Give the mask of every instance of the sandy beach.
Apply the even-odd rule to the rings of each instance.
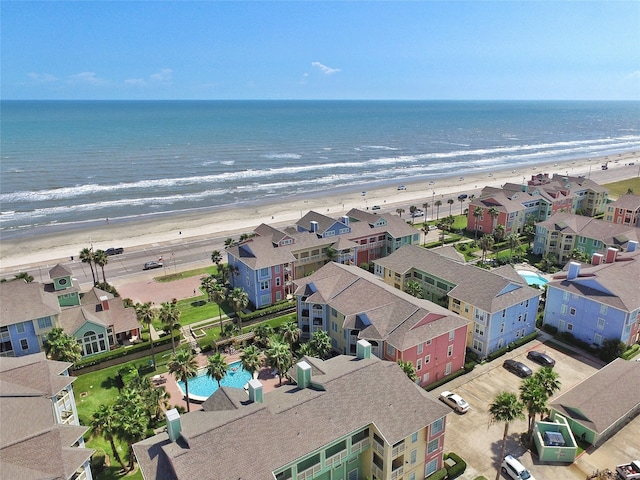
[[[457,197],[461,192],[478,196],[484,186],[500,186],[506,183],[522,183],[538,173],[558,174],[574,176],[584,175],[600,184],[638,176],[640,159],[634,151],[613,156],[541,163],[534,167],[470,174],[455,174],[432,181],[404,182],[405,190],[398,190],[398,184],[363,191],[329,191],[325,194],[289,199],[282,203],[258,204],[222,210],[216,209],[122,221],[106,221],[68,230],[64,229],[17,239],[2,239],[0,246],[1,271],[9,271],[20,267],[58,259],[66,259],[92,244],[96,249],[117,246],[132,250],[146,245],[180,241],[206,236],[237,238],[240,233],[249,233],[262,222],[278,226],[292,224],[308,211],[313,210],[336,218],[353,208],[370,209],[374,206],[380,206],[382,212],[404,207],[407,218],[411,204],[421,209],[423,204],[441,200],[440,217],[449,214],[448,200],[453,198],[452,213],[457,214],[469,204],[461,204]],[[600,168],[607,160],[609,168],[605,171]],[[431,218],[431,208],[426,217]]]

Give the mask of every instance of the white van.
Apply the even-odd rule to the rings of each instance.
[[[508,455],[503,459],[502,469],[502,473],[506,475],[510,478],[514,480],[536,480],[525,467],[516,459],[510,455]]]

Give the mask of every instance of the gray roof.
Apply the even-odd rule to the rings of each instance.
[[[25,321],[29,321],[44,317],[55,316],[60,312],[57,296],[52,293],[45,292],[42,284],[35,282],[27,283],[23,280],[19,279],[0,283],[0,326],[6,326]]]
[[[106,327],[111,327],[114,333],[116,334],[142,328],[135,311],[134,307],[125,307],[122,298],[116,297],[97,288],[93,288],[82,297],[82,305],[78,306],[64,307],[61,311],[59,318],[60,325],[68,334],[72,335],[87,322],[91,322]],[[102,304],[99,300],[100,296],[107,296],[107,301],[108,309],[103,309]]]
[[[451,297],[461,300],[489,313],[498,312],[508,307],[527,300],[539,297],[540,291],[528,286],[524,280],[516,274],[512,267],[508,266],[491,271],[485,270],[469,264],[462,264],[431,250],[413,245],[405,245],[390,255],[381,259],[376,260],[375,263],[397,273],[404,274],[414,270],[427,273],[456,286],[448,293]]]
[[[272,472],[331,443],[337,439],[374,424],[389,444],[394,444],[449,413],[448,409],[428,393],[411,382],[396,363],[383,361],[376,358],[361,360],[348,356],[339,356],[321,363],[315,362],[312,377],[313,388],[300,389],[295,385],[286,385],[264,395],[264,404],[251,403],[224,411],[197,411],[181,416],[182,438],[174,443],[168,442],[166,434],[161,434],[134,445],[136,455],[146,479],[179,479],[198,478],[203,480],[225,478],[251,480],[272,478]],[[170,464],[175,471],[175,477],[167,473]]]
[[[57,424],[53,413],[52,402],[55,396],[76,379],[62,373],[72,365],[69,363],[46,360],[44,353],[39,353],[22,357],[8,358],[0,358],[0,450],[0,469],[3,478],[20,478],[39,479],[70,478],[77,469],[90,458],[94,450],[72,447],[87,430],[87,427]]]
[[[385,283],[378,277],[358,267],[333,263],[329,263],[308,277],[296,280],[297,287],[296,295],[306,295],[311,284],[316,292],[308,296],[306,301],[327,304],[345,316],[343,327],[360,330],[359,338],[386,341],[398,349],[403,350],[469,324],[468,320],[430,301],[416,298]],[[433,323],[428,328],[424,327],[427,323]],[[365,316],[368,322],[362,322]]]
[[[612,206],[618,209],[621,209],[633,211],[640,209],[640,195],[629,194],[625,194],[620,196],[617,200],[609,204],[609,206]]]
[[[604,221],[599,219],[563,212],[558,212],[545,221],[536,224],[543,227],[549,231],[555,231],[562,232],[566,234],[574,234],[587,238],[600,241],[604,244],[610,246],[618,246],[624,248],[627,246],[629,241],[633,241],[640,242],[640,228],[628,225],[623,225]]]
[[[628,361],[618,358],[566,392],[550,402],[550,407],[586,426],[600,435],[640,405],[640,362]]]
[[[640,307],[640,250],[633,252],[619,252],[614,263],[602,263],[598,265],[581,264],[578,275],[575,279],[567,280],[567,271],[555,275],[553,280],[547,284],[549,288],[555,288],[588,298],[594,301],[628,312],[632,312]]]

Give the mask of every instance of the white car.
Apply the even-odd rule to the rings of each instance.
[[[448,391],[443,391],[438,398],[459,413],[464,413],[469,410],[470,406],[463,398],[456,394],[452,392]]]

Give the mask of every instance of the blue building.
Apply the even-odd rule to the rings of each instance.
[[[593,254],[591,264],[584,265],[577,262],[570,262],[564,272],[555,276],[548,286],[544,317],[544,324],[556,327],[559,332],[569,332],[577,339],[597,347],[601,346],[604,340],[615,339],[627,345],[631,345],[639,341],[640,322],[640,253],[637,242],[629,242],[627,252],[619,252],[614,248],[610,248],[603,254]]]

